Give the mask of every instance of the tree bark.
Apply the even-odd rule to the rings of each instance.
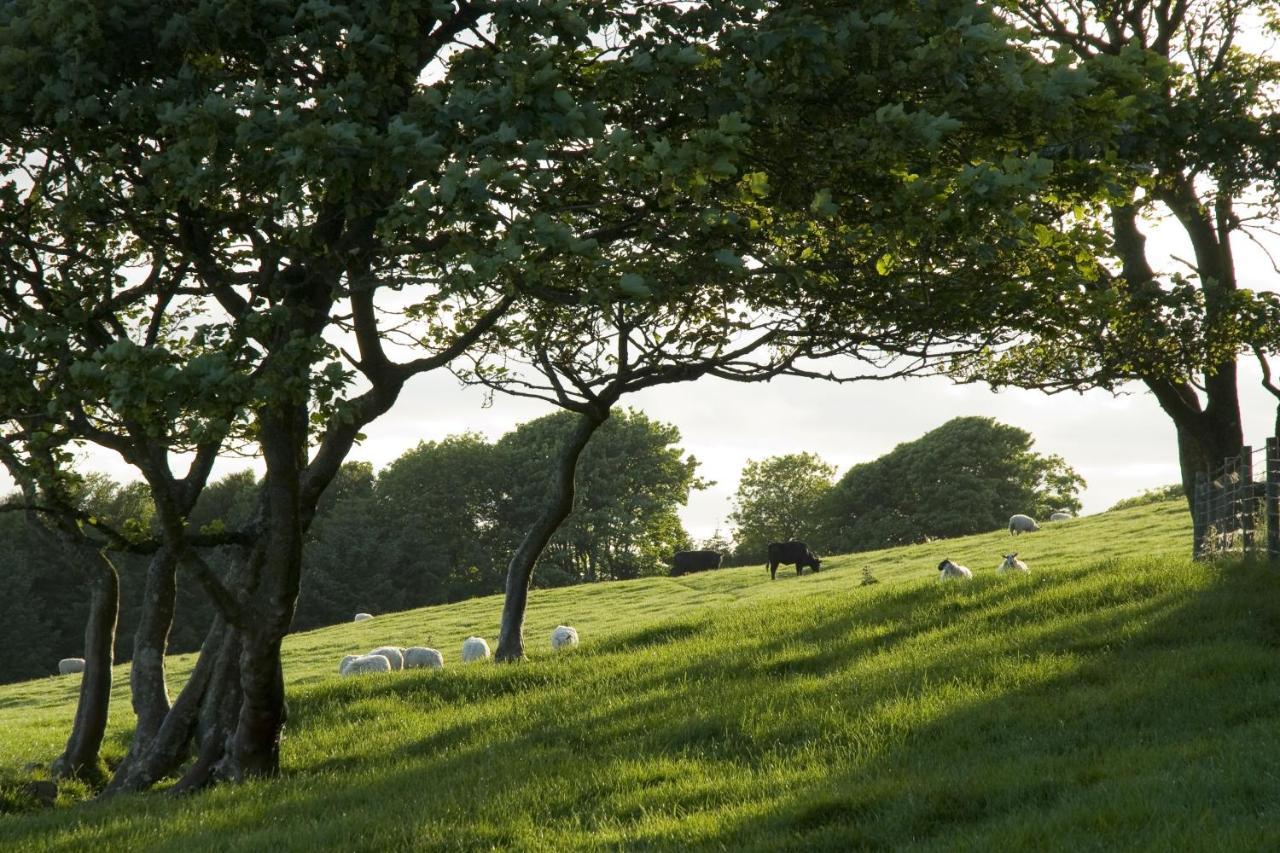
[[[496,660],[505,662],[521,660],[524,656],[523,623],[534,566],[553,534],[572,511],[577,460],[595,431],[610,416],[607,408],[581,412],[574,428],[564,441],[554,462],[551,482],[542,513],[523,539],[509,563],[506,582],[505,597]]]
[[[153,737],[128,753],[105,790],[106,795],[145,790],[176,769],[189,753],[191,742],[196,733],[201,710],[213,690],[214,676],[226,654],[225,645],[234,633],[222,618],[216,618],[203,644],[195,668]]]
[[[147,570],[140,620],[134,635],[133,654],[130,680],[132,705],[137,719],[131,750],[134,744],[144,746],[159,730],[170,708],[165,669],[165,655],[175,612],[177,551],[167,545],[153,556]]]
[[[228,749],[217,767],[217,776],[235,781],[273,776],[279,773],[279,746],[287,716],[280,652],[282,641],[291,624],[300,588],[303,532],[314,505],[302,506],[300,488],[307,444],[307,413],[305,407],[289,406],[261,417],[260,441],[268,468],[262,492],[265,534],[249,555],[250,618],[240,627],[239,680],[241,695],[238,721]]]
[[[71,733],[63,752],[53,763],[51,772],[54,779],[79,778],[96,784],[106,778],[99,754],[108,720],[116,628],[119,610],[119,582],[117,570],[104,553],[82,546],[74,549],[82,554],[89,554],[95,565],[91,584],[90,610],[85,631],[85,661],[76,713]]]
[[[218,766],[226,755],[235,731],[242,696],[239,681],[240,635],[235,629],[228,627],[221,638],[214,664],[210,670],[208,685],[199,704],[194,726],[197,748],[197,759],[172,789],[172,794],[179,795],[203,789],[219,778]]]

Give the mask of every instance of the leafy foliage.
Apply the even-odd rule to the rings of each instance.
[[[955,418],[918,439],[898,445],[894,450],[875,461],[853,466],[826,495],[822,509],[829,536],[838,550],[858,551],[968,534],[1004,526],[1012,513],[1025,513],[1044,519],[1055,509],[1077,510],[1081,507],[1076,495],[1085,482],[1059,457],[1038,455],[1030,450],[1033,440],[1028,432],[982,417]]]
[[[762,559],[770,542],[804,539],[814,548],[825,549],[826,542],[819,543],[814,536],[820,532],[818,509],[830,487],[837,470],[812,453],[804,452],[748,461],[741,475],[730,518],[735,526],[736,558],[747,561]]]

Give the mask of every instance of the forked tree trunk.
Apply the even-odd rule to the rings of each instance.
[[[218,765],[226,755],[235,731],[241,700],[240,680],[238,666],[240,655],[240,634],[228,627],[222,637],[209,678],[209,684],[199,706],[194,729],[198,758],[171,790],[178,795],[200,790],[218,779]]]
[[[504,605],[496,658],[500,661],[516,661],[524,658],[523,625],[529,590],[536,562],[555,532],[572,511],[574,496],[574,483],[578,459],[595,431],[609,417],[609,409],[580,413],[574,428],[565,439],[553,464],[552,478],[542,513],[523,539],[508,565]]]
[[[119,608],[119,583],[117,571],[105,554],[82,547],[75,550],[82,554],[90,554],[94,563],[89,614],[85,630],[84,667],[73,728],[63,752],[54,762],[50,771],[54,778],[78,778],[95,783],[102,781],[105,775],[99,754],[108,719],[116,630]]]
[[[195,667],[154,736],[136,749],[131,749],[117,769],[105,791],[105,795],[146,790],[162,778],[177,769],[189,754],[192,741],[196,734],[201,709],[209,700],[215,675],[224,656],[224,648],[233,632],[220,616],[214,622],[204,641]]]

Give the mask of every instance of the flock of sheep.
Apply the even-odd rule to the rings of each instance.
[[[362,655],[346,655],[339,664],[339,674],[345,676],[419,668],[437,669],[444,667],[444,658],[439,650],[427,647],[408,647],[382,646]],[[488,659],[490,655],[488,643],[481,637],[472,636],[463,641],[460,658],[463,663]],[[551,649],[558,650],[578,645],[579,640],[576,628],[560,624],[550,634]],[[973,578],[972,570],[944,558],[938,566],[940,581]],[[1015,513],[1009,520],[1009,534],[1040,531],[1038,523],[1029,516]],[[996,572],[1003,574],[1011,572],[1029,573],[1029,566],[1017,557],[1017,552],[1002,555],[1003,559]],[[85,664],[84,658],[63,658],[58,665],[59,673],[63,675],[83,672]],[[1050,521],[1059,521],[1071,518],[1071,514],[1059,510],[1050,516]],[[355,614],[353,621],[360,622],[372,619],[372,614],[360,612]]]
[[[382,646],[362,655],[347,655],[340,661],[339,675],[346,676],[420,668],[438,669],[444,666],[443,654],[436,649],[427,647],[408,647]],[[463,641],[460,658],[464,664],[488,659],[490,655],[489,645],[484,638],[472,636]],[[556,650],[577,646],[579,641],[577,630],[571,626],[559,625],[551,632],[550,639],[551,649]],[[365,621],[373,618],[369,613],[357,613],[354,621]]]
[[[970,579],[974,576],[972,570],[967,567],[955,563],[949,559],[944,559],[938,564],[939,581]],[[1016,514],[1010,517],[1008,529],[1011,535],[1018,535],[1025,532],[1035,532],[1041,530],[1038,524],[1032,517],[1022,514]],[[1030,569],[1025,562],[1017,558],[1017,552],[1003,554],[1001,563],[996,570],[1001,574],[1012,572],[1029,573]],[[1073,516],[1064,510],[1060,510],[1051,514],[1049,520],[1055,522],[1069,519]]]

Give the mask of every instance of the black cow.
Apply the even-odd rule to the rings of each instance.
[[[804,566],[808,566],[815,573],[820,570],[821,561],[808,547],[806,543],[796,540],[768,544],[768,560],[771,579],[776,579],[776,571],[779,564],[794,564],[798,576]]]
[[[718,552],[711,550],[676,551],[673,560],[674,566],[671,572],[672,576],[719,568],[722,562],[723,556]]]

